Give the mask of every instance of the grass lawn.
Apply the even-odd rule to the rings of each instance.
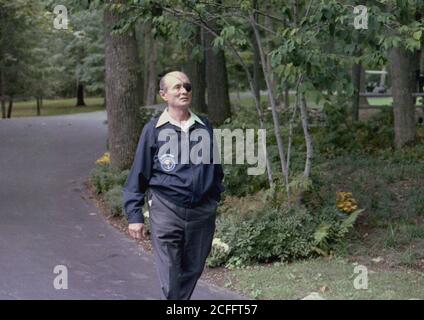
[[[41,116],[48,116],[80,113],[105,110],[103,106],[104,98],[99,97],[85,98],[86,107],[75,107],[76,98],[64,99],[47,99],[43,101],[43,106],[41,109]],[[37,116],[36,104],[35,100],[15,102],[13,107],[12,118],[23,117],[30,117]],[[253,100],[249,95],[245,95],[239,100],[236,94],[232,94],[231,97],[232,103],[243,105],[253,105]],[[392,98],[369,98],[368,100],[370,105],[380,106],[385,105],[391,105],[392,101]],[[308,106],[312,108],[320,108],[320,105],[316,105],[312,98],[308,98]],[[262,103],[267,103],[268,99],[267,95],[263,93],[261,98]],[[294,103],[295,99],[294,95],[289,96],[290,103]],[[365,113],[374,113],[379,110],[364,110]],[[159,98],[158,101],[162,101]]]
[[[369,261],[364,265],[367,269],[367,289],[355,289],[354,280],[361,274],[355,268],[359,263],[342,258],[329,259],[320,258],[315,259],[287,264],[276,263],[271,265],[250,267],[252,268],[231,271],[227,287],[236,289],[256,299],[301,299],[316,291],[323,299],[424,299],[424,273],[413,270],[398,270],[390,271],[380,267],[378,262]],[[361,271],[362,276],[366,274]]]
[[[320,190],[324,203],[335,203],[334,195],[338,191],[352,192],[360,207],[365,209],[356,224],[355,228],[341,244],[331,258],[320,258],[290,263],[274,263],[239,269],[229,270],[226,274],[226,280],[223,284],[255,299],[300,299],[316,291],[323,299],[424,299],[424,185],[424,149],[422,144],[399,153],[383,155],[352,155],[340,156],[330,160],[324,160],[316,169],[325,183]],[[359,274],[353,273],[357,265],[365,266],[368,271],[368,290],[354,289],[354,280]],[[421,127],[418,131],[420,137],[424,132]]]
[[[47,99],[43,101],[43,105],[41,109],[41,116],[45,116],[62,115],[96,111],[105,110],[104,106],[103,108],[104,99],[96,97],[94,98],[85,98],[86,107],[75,107],[76,100],[75,98],[67,99],[59,99],[51,100]],[[23,117],[30,117],[37,116],[36,104],[35,100],[15,102],[13,106],[12,113],[12,118]]]

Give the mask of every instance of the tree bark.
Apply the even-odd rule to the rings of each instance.
[[[158,49],[157,43],[152,34],[152,28],[150,22],[147,26],[145,35],[145,39],[148,38],[149,46],[145,48],[145,68],[147,71],[146,83],[145,84],[146,89],[146,93],[144,101],[146,106],[157,104],[157,89],[158,85],[157,74]]]
[[[401,47],[391,49],[391,71],[392,83],[393,105],[394,119],[395,139],[394,143],[396,148],[399,149],[405,145],[414,141],[416,137],[415,112],[414,98],[412,94],[415,88],[415,64],[417,52],[411,52]]]
[[[82,107],[86,106],[84,99],[84,88],[83,84],[78,81],[77,84],[77,100],[76,107]]]
[[[206,69],[207,103],[208,115],[213,124],[218,125],[222,124],[225,120],[231,116],[231,108],[229,96],[229,92],[225,57],[223,49],[213,49],[213,41],[215,37],[209,33],[205,33]],[[212,30],[219,34],[220,32],[216,21],[210,21],[208,23]]]
[[[122,16],[114,11],[104,10],[105,40],[105,65],[106,69],[105,84],[106,105],[108,121],[108,142],[112,167],[120,170],[127,169],[131,167],[141,131],[140,102],[141,102],[140,91],[139,65],[137,47],[134,31],[133,29],[126,34],[111,34],[112,27]]]
[[[206,90],[206,76],[204,51],[202,31],[200,27],[196,27],[196,32],[192,41],[193,44],[188,47],[187,52],[188,61],[185,65],[185,70],[187,74],[191,81],[192,87],[192,106],[193,110],[200,113],[207,114],[207,108],[205,96]],[[193,57],[192,53],[195,46],[199,46],[202,48],[199,55]]]
[[[137,51],[140,55],[141,52],[143,55],[142,59],[139,63],[143,66],[142,70],[146,70],[145,66],[146,56],[146,52],[145,48],[147,44],[146,45],[145,27],[145,23],[141,22],[140,22],[136,24],[135,29],[135,33],[137,45]],[[145,73],[140,71],[139,74],[139,79],[140,83],[139,85],[140,89],[140,93],[139,94],[141,98],[140,102],[142,106],[145,106],[145,93],[148,89],[145,89],[146,80],[145,76],[147,75],[147,71],[146,74]]]

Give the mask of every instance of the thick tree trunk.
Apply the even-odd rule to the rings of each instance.
[[[187,50],[188,61],[185,65],[185,70],[187,74],[191,81],[193,93],[192,94],[192,106],[193,110],[200,113],[207,114],[207,107],[205,98],[206,88],[205,60],[204,54],[204,50],[200,50],[200,54],[193,57],[192,54],[193,48],[196,46],[201,46],[203,49],[202,31],[200,27],[196,27],[196,33],[192,41],[193,45],[190,45]]]
[[[122,170],[131,167],[141,131],[140,106],[141,99],[140,94],[139,64],[136,39],[133,30],[127,34],[121,35],[116,34],[112,35],[111,30],[113,26],[121,17],[117,12],[105,10],[104,15],[104,24],[106,29],[105,40],[105,64],[106,68],[105,85],[106,104],[108,120],[108,142],[112,167]]]
[[[137,52],[143,54],[142,61],[140,61],[140,64],[144,67],[141,69],[146,70],[145,65],[145,59],[146,61],[145,52],[146,42],[145,31],[145,24],[142,22],[136,24],[135,29],[135,33],[137,45]],[[140,89],[140,93],[139,94],[141,98],[140,102],[142,106],[146,105],[145,102],[145,93],[147,89],[145,89],[146,80],[144,72],[139,71],[139,79],[140,83],[139,85]]]
[[[392,80],[393,108],[394,116],[395,146],[398,150],[406,144],[414,141],[416,136],[415,111],[414,98],[412,94],[415,88],[415,64],[417,52],[410,52],[403,48],[399,47],[400,48],[393,48],[391,52],[391,74]]]
[[[151,30],[151,23],[146,21],[143,25],[143,45],[144,43],[143,50],[144,48],[143,55],[144,59],[143,64],[143,99],[143,105],[147,105],[147,97],[149,82],[149,73],[150,69],[149,67],[150,57],[150,53],[152,41]]]
[[[146,54],[148,50],[149,55],[145,54],[145,67],[148,71],[146,79],[146,88],[145,105],[153,105],[157,103],[157,89],[158,85],[157,74],[158,47],[157,42],[152,35],[152,31],[151,24],[149,24],[145,34],[145,38],[149,38],[149,44],[150,44],[148,48],[146,47]]]
[[[78,82],[77,83],[77,101],[76,106],[78,107],[82,107],[86,106],[84,99],[84,87],[82,83]]]
[[[231,108],[229,96],[229,92],[225,57],[224,52],[222,49],[217,50],[213,49],[213,41],[215,37],[209,33],[205,33],[206,80],[207,86],[207,95],[208,115],[213,124],[217,125],[222,124],[225,120],[231,116]],[[215,32],[219,34],[218,26],[215,21],[211,21],[208,23]]]

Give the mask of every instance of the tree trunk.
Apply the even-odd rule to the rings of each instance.
[[[142,70],[146,70],[145,65],[145,59],[146,61],[145,52],[146,42],[145,29],[145,23],[141,22],[140,22],[136,24],[135,29],[135,33],[137,45],[137,52],[143,54],[142,61],[139,63],[143,66]],[[146,80],[144,72],[139,71],[139,79],[140,83],[139,85],[140,89],[140,93],[139,94],[141,98],[140,102],[142,106],[145,106],[145,93],[147,89],[145,89]]]
[[[41,114],[41,99],[38,95],[36,98],[37,112],[37,116],[40,116]]]
[[[187,74],[191,81],[192,87],[192,106],[193,110],[200,113],[207,114],[207,107],[205,98],[206,88],[205,61],[202,38],[202,31],[200,27],[196,27],[196,33],[192,42],[194,45],[190,45],[187,51],[188,60],[185,66],[185,70]],[[195,46],[201,46],[202,48],[199,55],[193,57],[192,52]]]
[[[86,105],[84,101],[84,88],[83,84],[78,81],[77,84],[77,100],[76,107],[82,107],[86,106]]]
[[[104,10],[104,24],[106,29],[105,38],[105,85],[106,105],[108,121],[108,142],[112,167],[121,170],[126,169],[131,167],[141,131],[140,102],[141,101],[140,90],[139,65],[137,47],[134,30],[130,30],[127,34],[111,34],[112,26],[123,16],[113,11]]]
[[[414,141],[416,136],[415,113],[414,97],[412,95],[415,88],[415,64],[417,52],[411,52],[401,47],[393,48],[391,52],[391,73],[392,83],[393,105],[394,119],[395,139],[394,143],[396,148],[399,149],[405,145]]]
[[[271,105],[272,115],[274,127],[274,132],[275,134],[282,172],[284,177],[287,195],[289,199],[290,197],[288,175],[283,141],[281,136],[280,123],[278,114],[276,108],[276,102],[274,97],[273,90],[269,77],[270,73],[270,70],[267,70],[267,66],[259,32],[257,27],[254,23],[254,19],[252,15],[249,16],[251,26],[255,34],[255,38],[258,46],[261,60],[263,73],[267,87],[268,91],[269,102]]]
[[[6,106],[5,97],[4,92],[5,94],[5,88],[4,75],[3,70],[0,69],[0,99],[1,103],[2,117],[3,119],[6,118]]]
[[[144,81],[143,86],[143,106],[147,105],[147,98],[149,83],[149,73],[150,69],[149,67],[150,57],[150,53],[152,41],[151,30],[151,22],[148,21],[143,24],[143,42],[144,46],[143,48],[144,50],[143,55],[144,59],[143,64],[143,77]]]
[[[305,178],[309,178],[310,176],[312,165],[313,152],[313,148],[312,137],[309,131],[309,123],[307,109],[307,104],[306,100],[305,95],[304,93],[301,93],[300,110],[302,126],[304,133],[305,142],[306,146],[306,158],[305,163],[304,176]]]
[[[273,89],[274,94],[275,92],[276,106],[281,104],[280,98],[278,94],[277,85],[274,73],[272,72],[270,75],[270,80],[271,86]],[[287,111],[289,107],[289,84],[285,81],[284,98],[284,107]],[[267,30],[274,31],[274,25],[273,20],[268,16],[264,16],[264,25]],[[267,0],[265,6],[265,11],[267,15],[273,15],[274,7],[271,0]],[[266,55],[267,70],[272,70],[271,58],[270,55]],[[267,41],[266,48],[267,52],[271,52],[274,48],[273,49],[273,44],[271,41]],[[286,27],[284,22],[283,27]],[[271,34],[271,39],[273,36]]]
[[[147,83],[146,84],[146,90],[145,105],[150,106],[148,105],[153,105],[157,103],[157,89],[158,85],[157,74],[157,68],[158,52],[157,43],[152,34],[152,29],[150,23],[147,30],[148,34],[144,37],[148,37],[149,39],[150,46],[145,49],[149,51],[149,59],[147,59],[147,55],[145,55],[145,67],[148,71],[148,75],[146,78]]]
[[[13,96],[10,96],[8,109],[7,114],[7,118],[9,118],[10,119],[12,114],[13,102]]]
[[[260,94],[259,80],[261,68],[260,61],[260,56],[258,47],[253,30],[251,30],[251,40],[253,51],[253,80],[255,92],[255,94],[260,102],[261,99]],[[253,15],[253,17],[255,22],[258,23],[258,14],[256,11]],[[257,9],[258,7],[257,0],[253,0],[253,8]],[[269,59],[267,59],[267,63],[270,63]]]
[[[361,82],[361,75],[362,65],[361,63],[357,64],[355,63],[352,67],[352,79],[353,89],[352,112],[352,121],[356,123],[359,119],[360,94]]]
[[[215,37],[209,33],[205,33],[206,66],[207,102],[208,115],[213,124],[218,125],[222,124],[225,120],[231,116],[231,108],[228,89],[228,83],[225,57],[223,49],[213,49],[213,41]],[[208,24],[216,33],[220,33],[219,29],[215,21],[211,21]]]
[[[5,119],[6,117],[6,112],[5,97],[2,95],[0,95],[1,102],[2,118]]]

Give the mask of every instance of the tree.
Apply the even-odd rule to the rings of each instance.
[[[392,48],[390,52],[392,83],[393,102],[395,141],[395,146],[398,150],[405,145],[415,141],[416,135],[415,108],[415,98],[411,95],[416,89],[416,72],[420,64],[419,60],[422,38],[422,33],[424,26],[420,18],[421,12],[424,8],[424,2],[420,1],[415,4],[410,4],[407,2],[393,4],[389,3],[389,10],[394,10],[391,22],[396,26],[392,34]]]
[[[131,167],[134,155],[138,142],[141,130],[141,122],[139,110],[142,100],[140,96],[140,83],[138,55],[134,29],[124,30],[127,32],[118,32],[113,30],[116,25],[126,14],[120,11],[118,2],[109,2],[110,5],[106,7],[104,11],[105,39],[105,55],[106,75],[105,80],[106,102],[106,106],[108,118],[109,147],[112,167],[122,170]]]
[[[26,0],[19,0],[14,2],[10,2],[1,0],[0,6],[0,94],[2,97],[2,116],[3,118],[12,116],[13,101],[15,96],[22,96],[34,93],[36,87],[34,79],[34,63],[38,65],[36,59],[38,50],[42,41],[41,35],[45,29],[44,5],[39,2],[34,2]],[[7,95],[9,102],[7,113],[5,101]]]
[[[144,100],[144,105],[153,105],[157,103],[158,79],[157,80],[158,74],[157,70],[158,62],[158,45],[155,32],[151,21],[146,21],[144,27],[144,32],[143,36],[144,40],[144,47],[145,51],[144,58],[144,68],[145,72],[144,79],[145,79],[144,88],[145,95]]]
[[[193,28],[192,36],[189,39],[187,46],[187,62],[184,68],[185,71],[191,80],[193,90],[192,105],[194,110],[200,113],[207,114],[207,106],[205,98],[206,90],[206,69],[203,40],[204,36],[203,31],[200,27],[186,24],[186,28]]]
[[[231,111],[226,64],[225,54],[223,50],[212,46],[215,38],[210,32],[204,32],[205,51],[206,73],[207,101],[208,116],[214,125],[221,124],[231,116]],[[216,19],[213,19],[207,22],[211,29],[218,34],[220,33],[220,28]]]
[[[394,126],[395,132],[395,145],[397,148],[401,148],[406,144],[415,140],[416,133],[415,112],[415,100],[412,94],[414,91],[416,81],[415,76],[415,72],[417,52],[412,52],[400,47],[392,48],[390,59],[391,58],[392,91],[393,97]]]

